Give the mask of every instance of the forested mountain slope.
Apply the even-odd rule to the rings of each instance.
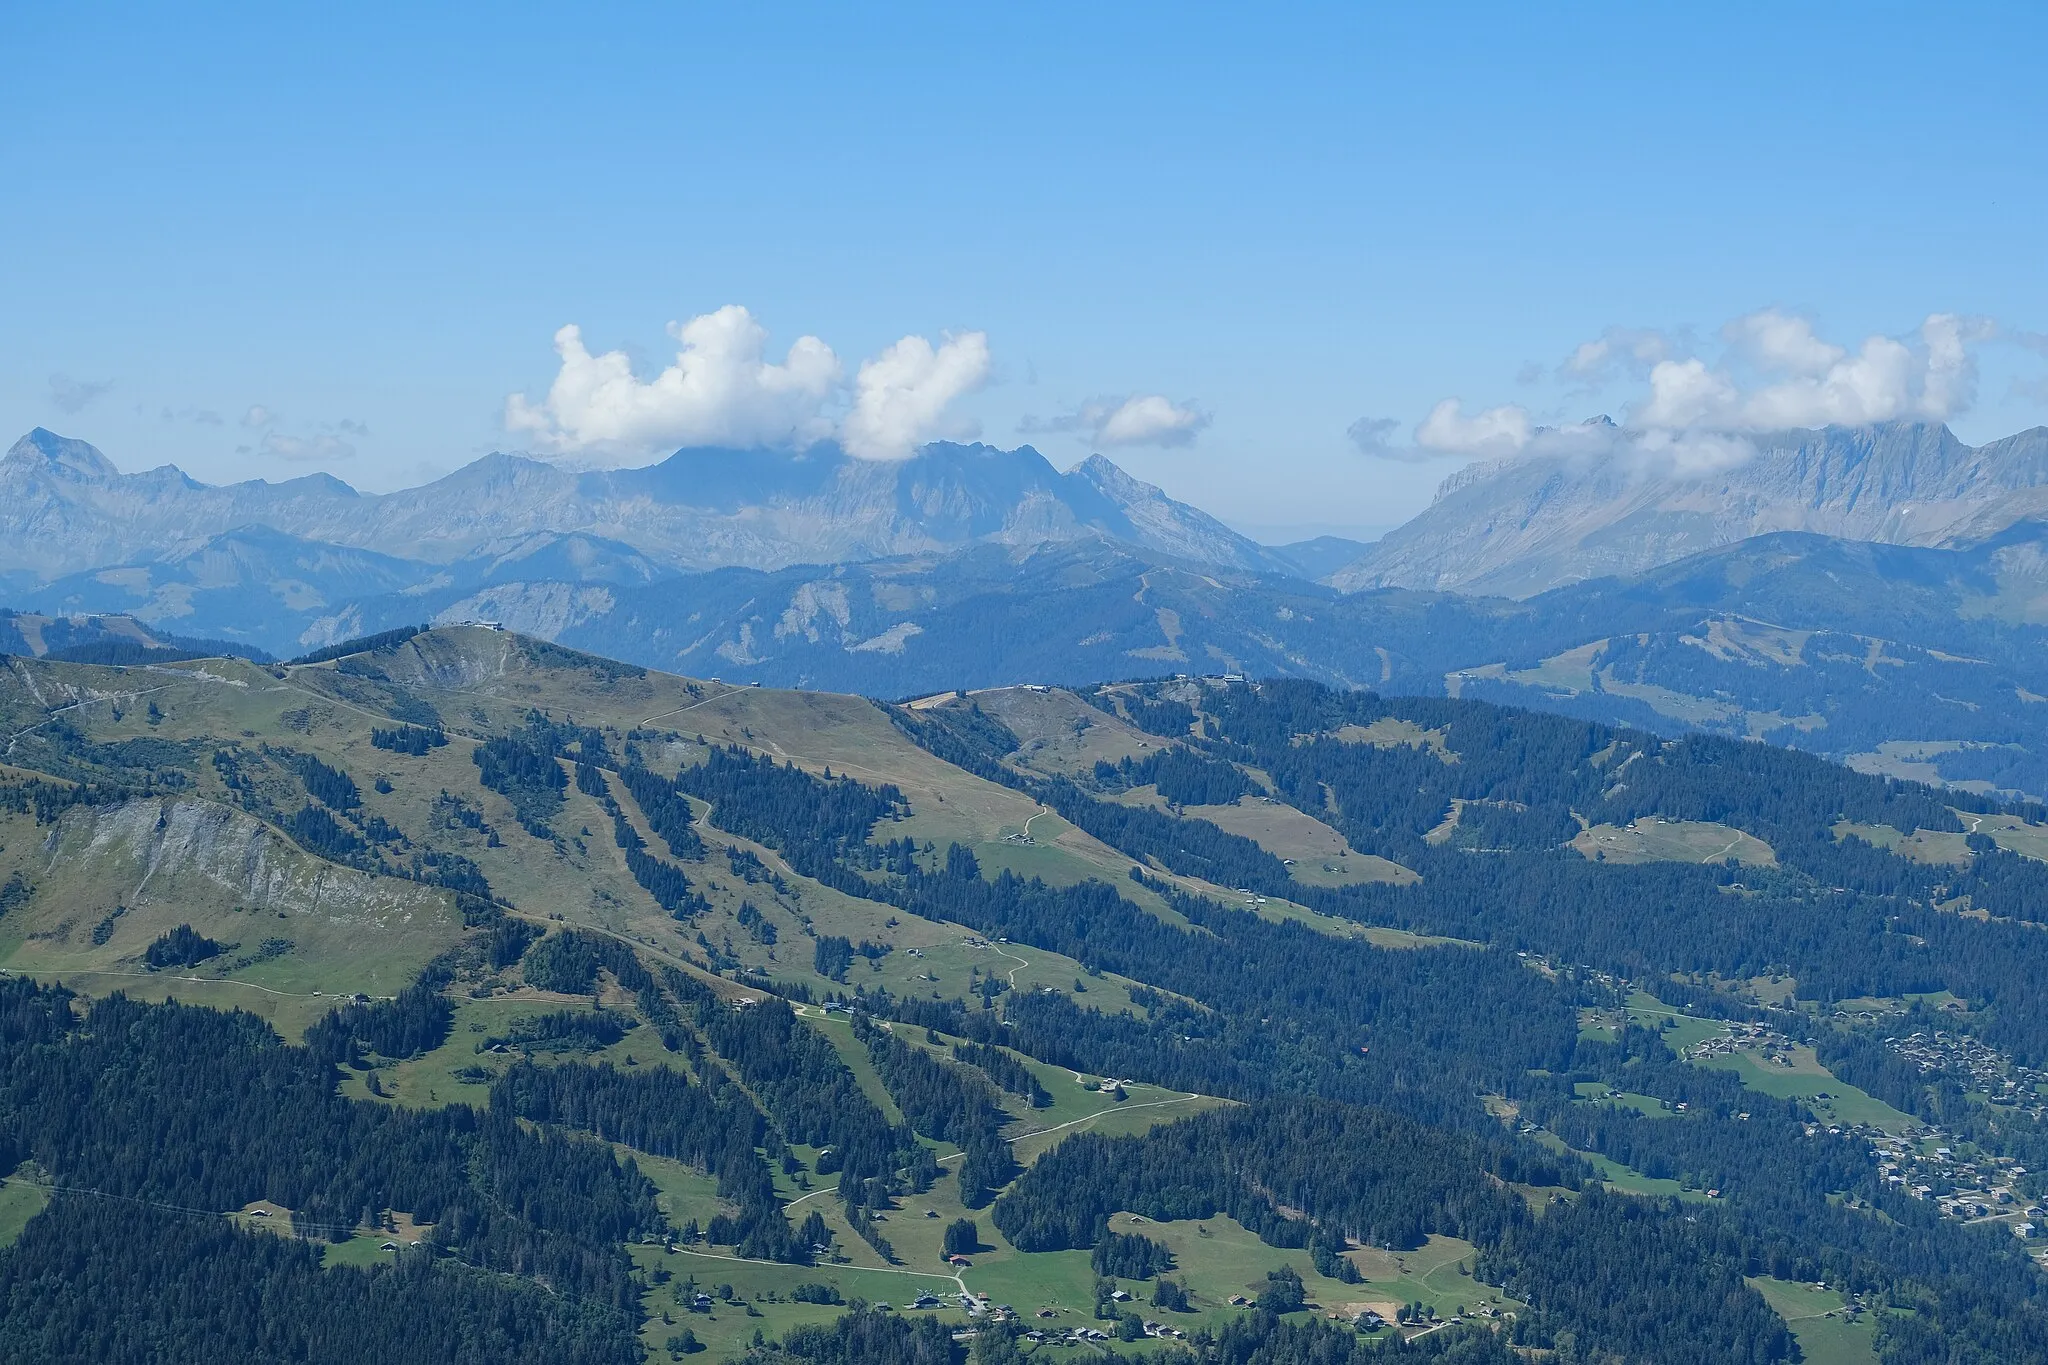
[[[588,589],[507,580],[468,596],[387,598],[354,616],[382,629],[427,613],[493,619],[612,657],[774,685],[821,687],[889,697],[1016,683],[1083,683],[1176,673],[1291,676],[1394,693],[1480,697],[1676,734],[1692,730],[1769,739],[1880,772],[2048,796],[2048,703],[2048,619],[2043,616],[2042,524],[2028,522],[1967,551],[1882,546],[1790,533],[1756,538],[1636,577],[1584,583],[1523,602],[1390,590],[1341,595],[1295,579],[1194,569],[1102,541],[1023,549],[984,547],[948,557],[762,573],[739,571]]]
[[[683,679],[497,630],[398,631],[303,664],[0,661],[0,1167],[0,1339],[10,1357],[590,1360],[992,1361],[1119,1337],[1165,1360],[1336,1361],[1416,1357],[1505,1365],[1516,1345],[1632,1362],[1787,1361],[1827,1340],[1888,1364],[2048,1360],[2048,1283],[2035,1261],[2048,1043],[2048,832],[2042,808],[1864,776],[1811,756],[1708,736],[1674,740],[1465,699],[1385,697],[1285,679],[941,693],[911,706]],[[202,1285],[263,1312],[193,1311]]]

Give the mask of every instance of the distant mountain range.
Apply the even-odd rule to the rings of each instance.
[[[1472,465],[1446,480],[1432,506],[1328,578],[1338,588],[1403,587],[1524,597],[1584,579],[1632,574],[1754,536],[1783,531],[1810,531],[1845,539],[1918,546],[1963,546],[1982,542],[2018,520],[2048,515],[2048,428],[2036,428],[1976,448],[1961,444],[1945,426],[1907,423],[1780,433],[1756,438],[1754,457],[1721,472],[1687,476],[1648,458],[1628,434],[1598,422],[1554,438],[1558,451]]]
[[[620,544],[669,569],[780,568],[795,563],[840,562],[953,549],[976,543],[1025,544],[1104,536],[1191,562],[1296,572],[1288,561],[1096,455],[1062,474],[1034,450],[934,444],[904,462],[856,460],[828,442],[796,454],[763,450],[685,449],[647,468],[578,473],[517,455],[492,454],[428,485],[383,495],[364,494],[323,473],[279,483],[201,484],[171,466],[124,475],[95,447],[39,428],[18,441],[0,461],[0,573],[43,582],[92,569],[185,559],[225,534],[257,526],[308,541],[434,564],[515,553],[534,536],[582,535]]]
[[[2048,516],[2032,519],[2041,431],[1971,450],[1937,427],[1807,433],[1736,472],[1682,487],[1668,479],[1628,482],[1615,464],[1487,466],[1452,480],[1434,507],[1377,547],[1333,539],[1262,548],[1097,457],[1061,475],[1032,450],[937,446],[902,466],[868,466],[823,448],[805,457],[686,451],[649,470],[573,475],[521,457],[492,456],[426,489],[371,498],[328,479],[209,488],[172,471],[120,476],[93,448],[39,431],[14,447],[0,473],[37,493],[3,506],[18,626],[0,620],[0,652],[96,647],[136,628],[180,649],[209,636],[282,656],[404,624],[484,620],[609,656],[699,676],[895,696],[1038,681],[1071,683],[1169,674],[1295,675],[1389,692],[1477,696],[1668,732],[1697,729],[1768,739],[1896,774],[2048,796]],[[1516,589],[1497,596],[1371,583],[1464,544],[1470,570],[1444,576]],[[125,556],[33,582],[31,560],[89,559],[120,542]],[[1735,536],[1756,521],[1800,519],[1852,534],[1796,529]],[[1514,489],[1547,489],[1512,526],[1498,510]],[[837,563],[790,562],[813,527]],[[273,518],[215,529],[215,522],[267,506]],[[1604,554],[1628,571],[1584,577]]]

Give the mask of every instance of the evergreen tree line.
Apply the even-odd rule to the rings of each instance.
[[[1186,1344],[1170,1344],[1143,1357],[1160,1365],[1428,1365],[1521,1365],[1525,1358],[1488,1326],[1440,1328],[1410,1342],[1397,1335],[1371,1342],[1350,1327],[1315,1318],[1293,1322],[1266,1307],[1232,1318],[1214,1332],[1199,1328]],[[756,1346],[741,1358],[743,1365],[964,1365],[971,1358],[975,1365],[1022,1365],[1036,1354],[1017,1324],[985,1323],[979,1327],[971,1349],[951,1341],[951,1333],[933,1318],[911,1318],[860,1307],[831,1325],[793,1329],[780,1344]]]
[[[799,1021],[788,1002],[772,995],[745,1009],[733,1008],[696,980],[673,968],[664,968],[664,979],[693,1023],[717,1054],[732,1066],[787,1141],[825,1149],[816,1166],[822,1174],[838,1173],[842,1199],[868,1205],[883,1204],[901,1185],[900,1171],[922,1172],[926,1188],[935,1172],[930,1154],[907,1125],[893,1125],[867,1096],[828,1038]]]
[[[814,942],[813,967],[818,974],[843,983],[855,957],[877,960],[886,955],[890,948],[864,939],[857,944],[842,935],[820,935]]]
[[[224,951],[223,945],[197,932],[188,924],[181,924],[151,942],[144,954],[144,964],[153,970],[193,966],[217,956]]]
[[[1200,1115],[1128,1139],[1079,1134],[1043,1156],[994,1207],[996,1225],[1022,1250],[1101,1244],[1109,1213],[1123,1208],[1165,1221],[1230,1214],[1272,1245],[1312,1247],[1335,1270],[1349,1241],[1406,1248],[1435,1233],[1466,1238],[1484,1249],[1475,1275],[1536,1307],[1531,1320],[1517,1323],[1516,1339],[1552,1348],[1567,1334],[1590,1353],[1692,1365],[1790,1360],[1794,1349],[1782,1322],[1742,1278],[1748,1264],[1739,1235],[1644,1201],[1608,1198],[1591,1187],[1573,1203],[1534,1217],[1518,1195],[1487,1177],[1475,1145],[1382,1112],[1312,1100],[1289,1100]]]
[[[772,1175],[759,1148],[769,1140],[768,1124],[749,1099],[714,1066],[701,1069],[702,1086],[667,1068],[649,1067],[628,1073],[606,1065],[568,1064],[543,1067],[521,1061],[492,1086],[490,1106],[530,1120],[585,1131],[641,1151],[701,1167],[716,1177],[718,1195],[739,1207],[728,1229],[714,1229],[713,1242],[736,1244],[739,1256],[804,1264],[811,1260],[808,1246],[798,1244],[774,1190]]]
[[[1138,761],[1127,756],[1116,764],[1098,761],[1092,772],[1097,785],[1110,791],[1153,784],[1163,798],[1173,805],[1226,805],[1258,790],[1236,765],[1179,745],[1156,749]]]
[[[0,1357],[20,1361],[89,1361],[99,1365],[212,1365],[220,1361],[289,1361],[325,1365],[638,1365],[637,1310],[549,1293],[537,1285],[479,1272],[427,1249],[403,1252],[376,1268],[322,1267],[319,1244],[258,1232],[240,1232],[222,1217],[184,1215],[116,1201],[59,1194],[0,1257]]]
[[[308,851],[344,864],[359,863],[366,846],[361,837],[335,820],[327,809],[309,803],[282,822],[286,833],[297,843]]]
[[[624,849],[624,858],[630,874],[662,909],[678,920],[687,920],[711,907],[709,902],[697,891],[689,877],[679,868],[647,853],[637,845],[637,841]]]
[[[997,1102],[993,1088],[975,1072],[940,1060],[869,1021],[865,1015],[855,1015],[855,1034],[866,1046],[886,1089],[915,1131],[927,1137],[959,1146],[964,1153],[958,1178],[962,1202],[969,1208],[983,1207],[1017,1170],[999,1130],[1010,1117]]]
[[[490,1036],[482,1046],[486,1048],[506,1046],[534,1053],[575,1051],[592,1052],[601,1050],[620,1042],[635,1024],[631,1016],[617,1011],[600,1009],[558,1011],[516,1021],[502,1034]]]
[[[988,1044],[971,1041],[953,1046],[952,1054],[955,1059],[980,1070],[1002,1090],[1025,1100],[1034,1108],[1050,1107],[1053,1098],[1030,1069],[1008,1052]]]
[[[1088,1133],[1073,1135],[1039,1158],[993,1207],[995,1225],[1020,1249],[1035,1251],[1088,1247],[1102,1241],[1110,1214],[1128,1210],[1162,1222],[1228,1215],[1274,1246],[1305,1247],[1319,1241],[1339,1251],[1351,1241],[1374,1246],[1417,1247],[1433,1232],[1491,1245],[1527,1210],[1489,1167],[1492,1154],[1472,1139],[1433,1129],[1385,1111],[1315,1099],[1282,1099],[1219,1110],[1158,1127],[1141,1136],[1110,1138]]]
[[[289,661],[291,666],[302,666],[326,662],[357,654],[380,652],[389,652],[430,627],[423,625],[410,625],[362,637],[358,637],[314,650]]]
[[[689,803],[679,792],[675,784],[637,764],[630,764],[620,769],[620,778],[648,821],[649,826],[668,846],[673,857],[685,860],[702,860],[706,855],[705,845],[693,827],[694,815]]]
[[[1136,1280],[1148,1280],[1175,1268],[1171,1250],[1163,1244],[1138,1234],[1121,1234],[1104,1230],[1091,1251],[1091,1267],[1097,1276]]]
[[[438,727],[425,727],[409,725],[401,725],[393,728],[373,727],[371,736],[373,747],[413,757],[423,757],[434,748],[445,746],[448,742],[445,731]]]
[[[578,789],[599,802],[612,821],[615,841],[622,852],[630,874],[666,912],[680,921],[710,909],[710,903],[695,889],[691,879],[679,868],[645,852],[645,844],[614,797],[599,767],[579,760],[575,767]],[[645,799],[636,794],[644,809],[651,799],[662,812],[660,824],[649,820],[679,856],[703,857],[703,845],[689,823],[691,816],[688,806],[662,780],[643,769],[633,768],[652,789]],[[667,791],[666,804],[661,804],[661,791]]]
[[[757,757],[740,746],[712,747],[703,763],[681,769],[675,788],[711,803],[721,828],[780,851],[799,873],[856,896],[872,895],[870,883],[843,864],[865,857],[864,847],[876,823],[908,810],[900,790],[889,784],[870,787],[843,776],[814,777],[793,764],[779,765],[770,757]]]
[[[471,755],[483,785],[502,794],[512,805],[523,828],[535,838],[551,841],[556,837],[550,823],[562,809],[568,780],[558,760],[565,757],[585,766],[602,767],[612,762],[604,738],[597,729],[556,722],[539,710],[528,713],[523,729],[510,735],[494,737],[477,746]]]
[[[135,787],[119,782],[89,779],[76,783],[48,781],[38,778],[0,783],[0,807],[18,814],[33,813],[37,826],[54,825],[64,811],[76,805],[100,806],[118,804],[145,794],[148,786]]]
[[[743,1358],[747,1365],[965,1365],[967,1350],[954,1342],[952,1329],[930,1316],[911,1317],[860,1307],[829,1324],[791,1328],[779,1346],[756,1346]]]
[[[435,1242],[487,1267],[545,1279],[563,1294],[632,1310],[638,1297],[621,1243],[665,1226],[649,1182],[590,1140],[526,1130],[508,1115],[456,1105],[428,1112],[396,1109],[336,1095],[333,1066],[304,1048],[286,1046],[254,1017],[172,1004],[144,1005],[118,995],[94,1004],[81,1024],[72,1019],[70,993],[12,977],[0,983],[0,1159],[9,1168],[31,1157],[68,1186],[190,1209],[231,1211],[263,1198],[292,1208],[298,1226],[314,1236],[336,1237],[395,1208],[433,1225]]]
[[[1576,1012],[1563,990],[1502,953],[1460,947],[1389,951],[1188,896],[1173,902],[1195,927],[1185,930],[1139,908],[1099,881],[1059,889],[1006,872],[984,881],[968,851],[956,845],[941,869],[880,890],[914,914],[1039,947],[1200,1002],[1194,1010],[1164,998],[1147,1021],[1074,1008],[1068,998],[1032,994],[1011,1003],[1005,1041],[1044,1060],[1240,1098],[1288,1089],[1391,1104],[1432,1120],[1491,1126],[1471,1096],[1515,1090],[1532,1070],[1563,1070],[1577,1041]],[[1077,1057],[1084,1042],[1100,1047],[1086,1064]]]
[[[638,994],[654,987],[654,979],[629,946],[607,935],[565,928],[538,940],[526,951],[520,968],[526,981],[537,988],[567,994],[588,994],[596,988],[599,970],[609,971],[622,988]]]
[[[1749,1262],[1739,1237],[1718,1219],[1687,1213],[1675,1200],[1664,1203],[1613,1195],[1591,1186],[1571,1202],[1504,1227],[1499,1239],[1484,1246],[1474,1268],[1474,1279],[1496,1285],[1540,1310],[1530,1323],[1517,1322],[1516,1339],[1533,1346],[1567,1349],[1579,1357],[1658,1361],[1660,1365],[1754,1365],[1798,1359],[1798,1349],[1783,1321],[1743,1278]]]
[[[562,807],[567,780],[552,752],[532,746],[518,737],[498,736],[479,744],[471,754],[482,784],[509,800],[522,827],[535,838],[551,841],[554,836],[550,823]]]
[[[306,1046],[318,1060],[357,1066],[367,1050],[389,1059],[405,1059],[433,1050],[447,1040],[453,1024],[453,1008],[441,991],[450,978],[447,972],[432,967],[391,1001],[351,1003],[329,1013],[307,1030]]]
[[[266,756],[277,761],[297,775],[309,796],[336,811],[346,811],[361,806],[360,790],[348,774],[325,763],[316,756],[287,748],[265,745],[262,750]]]

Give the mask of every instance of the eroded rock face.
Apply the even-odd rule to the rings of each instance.
[[[1712,472],[1681,473],[1644,456],[1619,432],[1586,449],[1474,465],[1447,479],[1431,507],[1328,580],[1338,588],[1400,587],[1527,596],[1588,578],[1633,574],[1751,537],[1781,531],[1806,531],[1853,540],[1919,546],[1976,544],[2025,518],[2048,512],[2048,428],[2039,428],[1978,447],[1965,446],[1942,425],[1890,423],[1759,436],[1753,458]]]
[[[181,900],[222,903],[292,915],[317,915],[333,923],[379,928],[412,922],[416,917],[449,915],[445,893],[405,881],[334,865],[308,855],[260,821],[240,810],[199,798],[140,799],[109,807],[75,808],[64,815],[46,848],[45,882],[60,886],[68,882],[119,883],[123,900],[132,905]]]

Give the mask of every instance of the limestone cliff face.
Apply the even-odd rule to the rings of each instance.
[[[1895,423],[1866,427],[1787,432],[1756,439],[1756,456],[1732,468],[1688,477],[1648,463],[1618,436],[1591,453],[1536,455],[1474,466],[1448,478],[1431,507],[1328,580],[1338,588],[1403,587],[1527,596],[1584,579],[1635,573],[1757,535],[1806,530],[1845,539],[1920,546],[1978,544],[2024,518],[2048,512],[2048,428],[2038,428],[1979,447],[1966,446],[1942,425]]]
[[[446,893],[419,884],[338,866],[308,855],[253,816],[216,802],[194,798],[141,799],[107,807],[79,807],[66,814],[47,842],[41,881],[52,886],[93,887],[117,894],[120,903],[139,908],[157,904],[225,906],[319,918],[329,923],[376,930],[453,917]]]

